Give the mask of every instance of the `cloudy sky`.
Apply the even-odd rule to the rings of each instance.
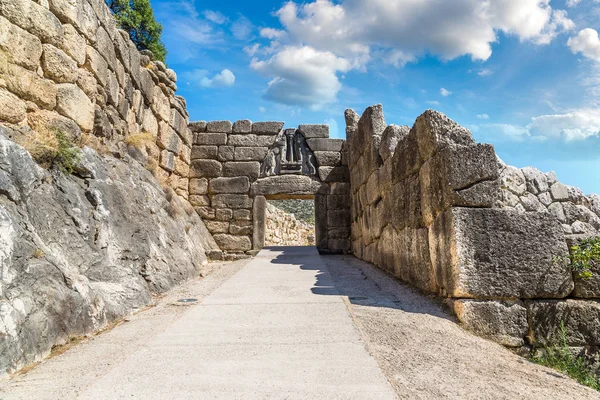
[[[169,52],[168,63],[178,74],[179,94],[186,96],[192,120],[241,119],[286,121],[287,126],[294,127],[301,123],[330,123],[332,136],[343,138],[345,129],[343,111],[351,107],[360,114],[369,105],[383,103],[387,123],[412,125],[416,117],[429,108],[439,110],[472,131],[477,140],[494,144],[499,155],[507,163],[521,167],[531,165],[546,171],[554,170],[563,182],[581,187],[585,192],[600,192],[600,0],[321,0],[302,2],[221,0],[217,1],[153,0],[156,17],[164,26],[163,39]]]

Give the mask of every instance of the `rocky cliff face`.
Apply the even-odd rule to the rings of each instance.
[[[88,148],[83,149],[76,173],[70,176],[41,169],[23,148],[8,139],[12,132],[0,126],[0,374],[15,371],[46,356],[54,345],[65,343],[70,337],[84,335],[99,330],[114,320],[151,303],[153,294],[161,293],[181,282],[199,275],[207,262],[205,251],[218,248],[201,220],[191,207],[170,191],[165,192],[152,175],[137,162],[125,156],[121,159],[103,156]]]

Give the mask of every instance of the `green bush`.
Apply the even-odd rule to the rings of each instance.
[[[155,20],[152,8],[149,0],[106,0],[109,7],[113,13],[116,20],[120,28],[128,32],[131,39],[136,46],[138,50],[150,50],[153,54],[155,59],[165,63],[167,51],[161,40],[161,36],[163,29],[162,25]]]
[[[545,348],[545,352],[541,355],[537,356],[532,356],[532,361],[536,363],[559,371],[567,375],[581,384],[592,388],[600,392],[600,378],[590,366],[588,362],[582,357],[574,355],[569,348],[567,344],[565,323],[561,323],[560,330],[561,343],[550,347]]]
[[[20,144],[29,152],[35,161],[43,167],[49,169],[57,168],[64,173],[70,174],[73,173],[80,159],[80,150],[73,142],[69,136],[60,130],[55,129],[50,131],[33,131],[32,134],[21,137],[16,141]]]
[[[600,237],[595,237],[587,239],[581,241],[576,245],[571,246],[570,251],[570,266],[580,278],[590,278],[592,275],[591,268],[593,263],[600,262]]]

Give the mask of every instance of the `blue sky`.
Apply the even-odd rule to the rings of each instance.
[[[412,125],[416,117],[429,108],[437,109],[471,130],[478,141],[494,144],[499,155],[507,163],[521,167],[532,165],[544,171],[554,170],[562,182],[582,188],[586,193],[600,193],[600,38],[600,0],[310,0],[306,2],[222,0],[218,2],[183,0],[153,0],[156,18],[164,25],[163,40],[169,52],[167,63],[178,73],[178,93],[186,97],[192,120],[249,119],[255,121],[282,120],[291,128],[301,123],[330,123],[333,137],[344,137],[345,127],[343,111],[353,107],[359,114],[370,105],[382,102],[387,123]]]

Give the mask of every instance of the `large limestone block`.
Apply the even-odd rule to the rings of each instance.
[[[232,132],[235,133],[244,133],[244,134],[253,132],[252,131],[252,121],[248,120],[237,120],[233,125]]]
[[[207,125],[207,132],[212,133],[231,133],[232,131],[232,123],[229,121],[210,121]]]
[[[162,150],[160,160],[160,166],[164,169],[169,172],[173,172],[175,168],[175,154],[166,149]]]
[[[345,140],[339,139],[312,138],[311,139],[307,139],[307,143],[311,150],[315,152],[320,151],[341,152],[342,148]]]
[[[520,347],[525,345],[525,337],[527,336],[529,329],[527,317],[527,311],[524,304],[519,301],[489,301],[467,300],[455,300],[453,304],[454,311],[462,324],[465,328],[472,331],[478,335],[494,341],[508,347]]]
[[[421,185],[421,202],[425,224],[429,226],[439,213],[451,206],[484,207],[492,207],[499,198],[500,194],[500,185],[497,158],[493,146],[485,144],[476,144],[468,146],[462,146],[450,145],[443,148],[423,165],[419,174]]]
[[[381,137],[387,125],[386,124],[381,104],[377,104],[366,109],[356,124],[356,130],[352,137],[352,139],[349,143],[350,160],[357,160],[359,156],[368,152],[371,159],[375,154],[379,159],[378,149]],[[367,168],[372,169],[370,163]]]
[[[407,136],[399,140],[392,157],[392,179],[394,184],[399,182],[405,179],[409,176],[416,174],[422,166],[423,161],[420,155],[416,136],[416,132],[413,128]]]
[[[159,86],[154,86],[153,91],[153,98],[151,108],[159,118],[166,122],[170,122],[171,115],[170,102],[168,97]]]
[[[62,39],[63,33],[63,28],[59,20],[51,11],[31,0],[0,0],[0,14],[9,20],[14,24],[40,38],[43,42],[58,45]]]
[[[389,158],[392,157],[399,142],[403,139],[408,135],[410,131],[410,127],[406,126],[390,125],[383,131],[381,143],[379,149],[379,154],[384,162]]]
[[[561,202],[562,201],[568,201],[569,197],[568,188],[567,186],[559,182],[555,182],[550,188],[550,193],[553,200]]]
[[[228,136],[226,144],[230,146],[253,147],[270,147],[274,142],[275,138],[272,136],[261,135],[251,134],[233,134]]]
[[[42,68],[46,77],[51,79],[58,83],[73,83],[77,81],[78,75],[77,63],[63,51],[49,44],[44,44],[43,47],[44,51],[41,60]]]
[[[341,152],[319,151],[315,151],[314,154],[317,160],[318,166],[326,166],[335,167],[341,164]]]
[[[25,119],[27,110],[25,102],[21,100],[16,96],[4,89],[0,88],[0,120],[15,124],[20,122]]]
[[[428,160],[435,152],[444,147],[452,145],[469,145],[475,143],[473,138],[469,130],[459,125],[443,114],[433,110],[428,110],[417,118],[414,127],[416,134],[420,155],[423,160]]]
[[[262,195],[275,196],[280,195],[284,197],[287,196],[311,196],[317,193],[321,188],[322,184],[317,180],[308,176],[302,175],[279,175],[259,179],[255,182],[252,185],[250,193],[253,195]]]
[[[86,36],[88,40],[94,43],[96,39],[96,32],[98,28],[98,19],[91,5],[86,0],[49,0],[50,11],[63,23],[68,23],[75,26],[80,32]]]
[[[253,200],[250,196],[243,194],[217,194],[211,197],[211,205],[216,208],[245,209],[251,209],[253,204]]]
[[[430,258],[428,234],[428,230],[424,228],[420,229],[406,228],[399,232],[395,232],[393,236],[394,268],[395,275],[404,280],[427,292],[436,293],[437,289],[433,267]]]
[[[189,193],[192,195],[204,195],[208,193],[208,179],[204,178],[200,178],[198,179],[190,179],[189,184]]]
[[[4,17],[0,16],[0,73],[2,73],[2,65],[8,61],[31,70],[36,70],[39,65],[42,52],[42,45],[39,38],[12,24]]]
[[[591,300],[569,300],[564,301],[550,300],[529,301],[527,305],[533,333],[533,340],[536,345],[563,345],[561,334],[561,325],[565,326],[567,346],[600,346],[600,302]]]
[[[227,134],[223,133],[199,133],[195,135],[194,145],[225,145],[227,142]]]
[[[524,167],[522,171],[526,179],[527,184],[527,188],[529,192],[536,195],[542,193],[549,191],[548,177],[543,173],[535,168],[531,167]]]
[[[568,253],[562,228],[556,220],[546,214],[532,213],[522,214],[510,209],[451,208],[438,216],[429,230],[429,242],[431,258],[436,274],[436,281],[442,295],[461,298],[561,298],[570,294],[574,287],[570,269],[562,258],[567,257]]]
[[[265,196],[256,196],[254,199],[253,209],[252,211],[253,227],[252,246],[253,250],[259,250],[264,247],[265,239],[266,215],[267,202]],[[243,211],[241,210],[236,210],[236,212]]]
[[[115,46],[112,40],[106,31],[103,27],[99,27],[96,33],[96,47],[98,50],[104,57],[108,63],[110,69],[115,70],[117,62]]]
[[[214,178],[222,176],[223,171],[223,167],[221,163],[215,160],[193,160],[191,164],[190,177],[195,178]]]
[[[248,177],[243,176],[241,177],[225,177],[212,179],[210,180],[209,189],[210,193],[216,194],[227,193],[232,193],[239,194],[246,193],[250,190],[250,185]]]
[[[298,130],[303,134],[306,139],[315,138],[329,138],[329,125],[323,124],[300,124]]]
[[[191,153],[191,159],[217,159],[218,153],[218,146],[193,146]]]
[[[94,126],[94,121],[95,109],[94,105],[84,92],[76,85],[69,83],[57,85],[58,90],[57,97],[57,106],[56,108],[59,113],[73,120],[85,131],[91,131]]]
[[[0,71],[0,78],[5,78],[7,89],[26,100],[31,100],[39,106],[50,110],[56,107],[57,86],[52,81],[42,78],[37,74],[26,69],[15,65],[9,65],[7,74],[4,76]]]
[[[267,154],[268,150],[267,148],[257,147],[236,147],[234,153],[234,157],[235,161],[260,161],[264,160]]]
[[[349,182],[350,180],[348,167],[344,166],[330,167],[332,166],[321,166],[318,170],[319,175],[320,179],[324,182],[330,183],[337,182]]]
[[[166,122],[162,121],[159,124],[159,131],[157,139],[157,143],[161,148],[166,149],[176,154],[180,153],[182,145],[181,140],[175,131]]]
[[[424,227],[423,218],[421,208],[421,186],[419,182],[418,176],[413,176],[393,185],[391,193],[392,208],[391,221],[396,230],[400,231],[407,227],[417,228]]]
[[[251,237],[245,236],[226,234],[215,234],[214,238],[217,244],[221,250],[230,251],[248,251],[252,249]]]
[[[260,163],[257,161],[246,161],[244,162],[225,162],[223,165],[223,176],[228,177],[245,176],[249,177],[251,181],[255,181],[258,177],[260,173]]]
[[[279,133],[283,128],[286,123],[283,122],[268,121],[270,122],[255,122],[252,126],[252,133],[259,135],[275,135]]]
[[[346,126],[346,139],[349,143],[358,129],[358,123],[361,117],[352,109],[346,109],[344,114],[345,118]]]
[[[90,46],[87,46],[86,51],[86,61],[84,67],[94,74],[96,78],[102,86],[106,85],[108,78],[108,64],[104,58],[100,54],[97,50]]]

